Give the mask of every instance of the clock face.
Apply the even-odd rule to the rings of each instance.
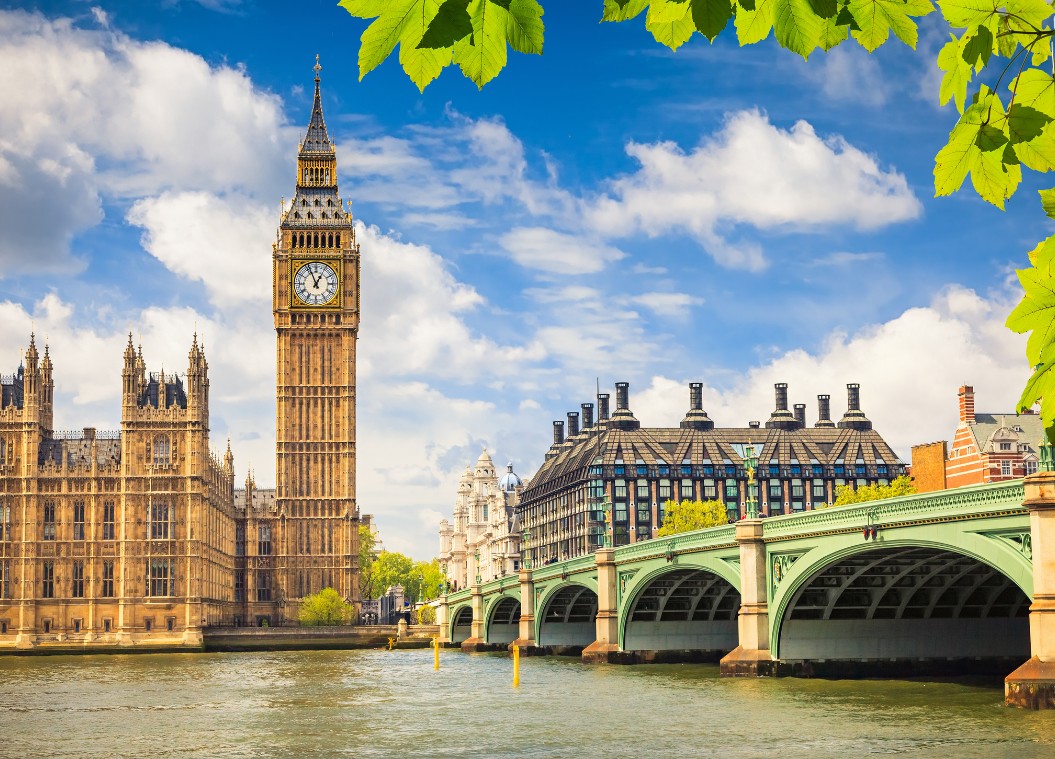
[[[329,304],[336,296],[339,284],[338,277],[334,269],[326,263],[320,262],[310,262],[304,264],[296,271],[293,283],[295,295],[306,305],[319,306]]]

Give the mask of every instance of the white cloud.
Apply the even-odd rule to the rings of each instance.
[[[244,307],[247,301],[254,301],[263,311],[272,291],[269,251],[279,219],[277,206],[270,211],[242,195],[218,196],[204,192],[168,193],[137,201],[128,212],[128,222],[144,229],[142,244],[145,249],[173,272],[187,279],[200,281],[208,292],[211,302],[220,309]]]
[[[877,59],[858,46],[843,45],[827,52],[816,65],[802,67],[807,76],[820,84],[822,92],[828,99],[877,107],[884,105],[889,97],[889,87]]]
[[[540,227],[517,227],[502,236],[498,241],[515,262],[524,267],[550,273],[570,275],[589,274],[601,271],[607,264],[624,258],[625,254],[617,249],[580,236],[567,234]]]
[[[673,143],[629,144],[626,151],[642,165],[638,171],[611,181],[611,194],[599,197],[585,215],[592,228],[607,236],[626,236],[640,231],[652,236],[682,232],[693,236],[716,260],[725,265],[759,270],[765,263],[758,245],[738,243],[729,236],[738,224],[762,230],[808,231],[848,225],[865,231],[917,217],[923,208],[900,173],[882,170],[875,159],[836,136],[821,140],[808,122],[800,121],[787,131],[771,125],[765,115],[754,110],[730,115],[723,130],[688,153]]]
[[[242,70],[211,66],[198,56],[159,42],[139,42],[115,31],[78,29],[69,19],[50,20],[35,12],[0,12],[0,103],[0,206],[15,213],[5,215],[5,234],[0,239],[0,258],[5,272],[24,270],[27,245],[39,263],[53,267],[75,267],[70,251],[72,237],[99,222],[104,195],[137,197],[169,190],[235,191],[244,188],[277,195],[289,169],[287,146],[296,142],[296,131],[287,125],[279,98],[256,88]],[[95,13],[96,22],[105,26],[106,20]]]
[[[729,380],[702,366],[698,375],[680,382],[661,376],[653,378],[648,388],[632,397],[631,407],[645,426],[675,425],[688,408],[687,381],[704,381],[704,407],[718,426],[745,426],[748,420],[766,421],[774,406],[773,383],[788,382],[790,403],[807,403],[807,423],[813,425],[817,415],[816,394],[831,394],[832,417],[837,421],[846,407],[845,383],[860,382],[862,408],[880,433],[908,463],[911,445],[952,437],[957,421],[956,389],[963,383],[975,386],[980,409],[1011,411],[1030,372],[1024,357],[1025,338],[1008,331],[1002,324],[1020,292],[1005,291],[987,298],[960,286],[949,286],[928,306],[908,309],[894,319],[850,333],[832,333],[818,351],[790,350]]]
[[[677,292],[657,292],[645,293],[629,297],[629,302],[639,305],[661,316],[672,318],[686,319],[692,315],[692,307],[703,304],[704,300],[698,296]]]

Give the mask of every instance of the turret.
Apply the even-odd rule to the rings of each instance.
[[[50,432],[53,428],[54,400],[54,390],[53,367],[49,352],[49,347],[46,341],[41,366],[41,415],[40,419],[42,427]]]

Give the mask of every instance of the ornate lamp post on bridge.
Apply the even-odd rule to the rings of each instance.
[[[522,560],[521,564],[524,569],[531,569],[530,544],[531,533],[530,529],[525,529],[522,534]]]
[[[746,519],[758,519],[757,485],[755,477],[757,465],[757,456],[753,444],[748,444],[745,448],[743,460],[747,476],[746,513]]]
[[[475,579],[477,585],[481,584],[482,580],[482,576],[480,570],[480,553],[478,549],[474,553],[475,569],[476,574]]]

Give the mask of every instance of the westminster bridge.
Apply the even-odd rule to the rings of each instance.
[[[722,675],[853,676],[1008,672],[1005,690],[1009,704],[1055,709],[1055,473],[1043,472],[1023,480],[916,495],[737,523],[618,547],[482,583],[441,598],[437,615],[442,643],[474,651],[520,646],[525,654],[580,653],[584,661],[623,663],[720,659]]]

